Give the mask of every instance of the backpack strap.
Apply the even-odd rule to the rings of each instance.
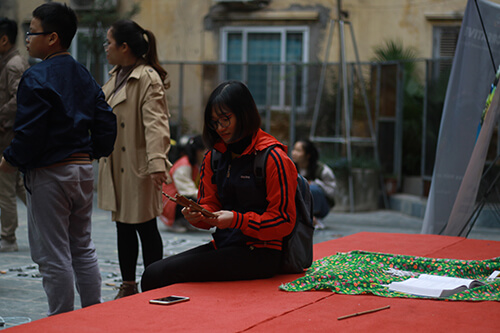
[[[211,160],[211,166],[213,174],[212,177],[212,183],[215,184],[216,184],[216,173],[218,169],[218,165],[220,160],[222,157],[222,153],[216,150],[217,149],[212,149]]]
[[[256,152],[256,154],[254,162],[254,173],[257,183],[261,183],[265,180],[266,174],[266,168],[267,158],[270,152],[273,148],[277,146],[278,145],[272,145],[261,151]]]
[[[305,186],[308,185],[307,181],[299,172],[298,175],[297,179],[298,185],[297,185],[300,190],[300,192],[303,196],[309,189]]]

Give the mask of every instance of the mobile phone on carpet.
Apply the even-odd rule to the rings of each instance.
[[[187,301],[191,298],[184,296],[180,296],[170,295],[172,296],[168,296],[156,299],[152,299],[149,301],[151,304],[155,304],[168,305],[181,302]]]

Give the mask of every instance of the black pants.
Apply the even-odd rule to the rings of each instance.
[[[278,273],[281,256],[281,251],[269,249],[261,249],[246,247],[229,247],[216,250],[211,242],[194,248],[154,263],[147,267],[142,277],[141,284],[142,291],[145,291],[183,282],[228,281],[258,279],[271,277]]]
[[[161,236],[158,230],[156,218],[143,223],[135,224],[116,222],[117,230],[117,242],[119,263],[123,281],[136,281],[136,269],[139,250],[139,244],[137,234],[138,233],[141,241],[144,266],[146,267],[156,261],[162,259],[163,255],[163,245]]]

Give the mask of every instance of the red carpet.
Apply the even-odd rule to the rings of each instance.
[[[263,280],[216,283],[188,283],[175,285],[40,320],[8,329],[8,332],[177,332],[281,332],[331,331],[340,332],[357,331],[385,331],[392,329],[416,332],[429,332],[449,330],[456,332],[487,331],[497,331],[500,324],[500,302],[453,302],[417,299],[387,298],[361,295],[353,296],[334,294],[328,291],[304,292],[286,292],[278,290],[279,284],[293,280],[300,275],[282,275],[271,279]],[[444,258],[471,259],[484,259],[500,256],[500,242],[472,240],[462,238],[431,235],[420,235],[373,233],[361,233],[315,245],[315,259],[340,252],[355,250]],[[148,304],[149,299],[169,295],[185,295],[191,297],[191,301],[168,306]],[[390,305],[390,309],[338,321],[336,317],[380,307]]]

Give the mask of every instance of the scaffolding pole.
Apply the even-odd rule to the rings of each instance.
[[[322,66],[314,110],[310,135],[310,140],[318,142],[339,142],[346,145],[346,150],[348,169],[348,183],[350,211],[354,213],[354,188],[353,179],[351,171],[352,167],[352,144],[359,142],[368,142],[373,145],[375,161],[380,167],[380,163],[376,133],[374,129],[367,93],[363,83],[361,68],[358,51],[352,25],[342,19],[341,3],[338,0],[338,7],[339,19],[330,21],[330,26],[325,57]],[[315,135],[317,127],[321,101],[326,75],[326,69],[333,37],[334,27],[338,23],[339,29],[339,70],[340,76],[338,89],[342,91],[343,106],[344,112],[345,132],[343,138],[337,137],[338,133],[333,137],[319,137]],[[351,119],[352,111],[349,102],[347,78],[347,65],[345,51],[345,27],[347,24],[350,28],[351,38],[356,58],[356,62],[354,68],[354,72],[359,81],[364,103],[369,127],[370,135],[370,139],[354,138],[351,135]],[[385,208],[389,207],[388,199],[386,193],[382,175],[379,175],[379,182]],[[336,104],[340,107],[340,103]],[[337,108],[337,115],[339,113]]]

